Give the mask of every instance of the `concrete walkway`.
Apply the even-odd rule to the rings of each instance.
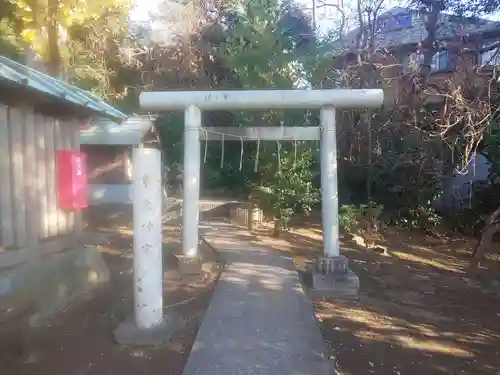
[[[182,375],[234,375],[238,374],[253,375],[330,375],[335,373],[332,362],[325,357],[325,346],[313,312],[312,306],[302,289],[291,259],[283,256],[276,252],[259,247],[258,240],[250,233],[220,222],[221,223],[202,223],[201,233],[204,239],[221,253],[226,263]]]

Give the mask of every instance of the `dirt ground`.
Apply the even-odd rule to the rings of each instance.
[[[24,339],[24,343],[14,341],[7,347],[0,348],[0,375],[51,375],[55,373],[65,375],[172,375],[181,374],[183,367],[195,338],[198,328],[211,297],[212,288],[218,276],[217,270],[209,274],[183,274],[178,270],[175,256],[165,256],[165,310],[176,310],[187,322],[187,327],[176,334],[171,341],[159,347],[146,349],[126,347],[116,344],[113,339],[113,331],[124,319],[132,314],[133,305],[132,262],[132,233],[126,216],[119,212],[115,215],[98,213],[93,214],[91,218],[92,223],[87,233],[95,234],[97,228],[102,234],[92,240],[102,243],[98,248],[103,254],[111,273],[111,282],[104,286],[87,298],[77,301],[47,326],[33,330]],[[168,240],[165,251],[166,255],[179,253],[180,231],[173,228],[166,228],[165,232]],[[204,247],[203,252],[207,258],[211,258],[212,251]]]
[[[315,301],[316,312],[326,341],[340,365],[342,375],[363,375],[368,374],[391,375],[437,375],[452,374],[491,375],[500,373],[500,265],[498,257],[482,261],[478,270],[471,271],[467,254],[472,245],[465,241],[443,242],[414,233],[399,231],[392,231],[387,234],[385,244],[391,256],[385,256],[377,252],[357,245],[351,240],[344,238],[341,245],[343,253],[349,258],[351,267],[360,278],[361,290],[359,301],[349,300],[344,301],[320,300]],[[293,232],[284,234],[280,240],[271,239],[261,230],[261,241],[279,250],[293,254],[296,265],[302,269],[318,255],[321,244],[321,232],[318,225],[308,225]]]
[[[470,269],[467,253],[472,244],[462,240],[443,242],[405,231],[391,231],[385,238],[389,256],[358,246],[352,239],[342,238],[342,250],[361,282],[360,300],[318,300],[314,302],[325,340],[340,365],[342,375],[420,375],[469,374],[473,375],[500,374],[500,260],[495,256],[481,262],[479,269]],[[0,375],[51,375],[55,372],[66,375],[169,375],[180,374],[211,296],[218,273],[207,279],[197,274],[191,275],[181,274],[177,268],[175,256],[166,257],[166,307],[180,313],[189,323],[187,328],[176,334],[170,342],[157,348],[141,349],[120,346],[114,343],[112,333],[119,323],[132,313],[131,247],[132,241],[130,228],[120,216],[112,218],[98,214],[90,220],[106,235],[106,241],[99,246],[111,271],[111,282],[86,300],[77,302],[47,327],[33,331],[23,346],[13,343],[7,350],[0,348]],[[268,228],[257,231],[261,243],[292,255],[299,270],[303,270],[320,253],[322,236],[318,225],[310,224],[284,235],[278,240],[270,238]],[[167,227],[168,246],[165,253],[171,254],[179,251],[180,231]],[[208,255],[211,249],[203,249]]]

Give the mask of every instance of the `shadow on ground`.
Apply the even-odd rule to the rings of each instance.
[[[259,238],[247,232],[235,229],[233,225],[226,223],[202,223],[201,227],[205,240],[217,249],[227,262],[186,366],[184,374],[279,374],[295,375],[304,374],[327,375],[333,374],[333,363],[324,357],[324,342],[315,320],[311,302],[304,293],[294,268],[292,257],[283,253],[279,253],[268,247],[257,244]]]
[[[176,254],[180,252],[180,232],[177,228],[165,227],[165,286],[164,301],[166,309],[175,309],[188,323],[186,328],[175,335],[171,341],[160,347],[145,349],[120,346],[113,341],[113,332],[124,319],[132,314],[133,308],[132,261],[132,231],[130,226],[131,210],[111,205],[90,210],[87,218],[86,241],[94,244],[104,256],[111,275],[111,281],[92,295],[77,301],[46,326],[26,332],[19,332],[19,336],[24,334],[22,347],[10,352],[8,344],[0,351],[0,374],[33,375],[41,375],[57,373],[71,375],[147,374],[151,375],[168,375],[181,374],[200,323],[210,300],[213,287],[218,276],[217,272],[208,275],[199,273],[184,274],[178,270]],[[207,258],[217,258],[209,247],[203,247]]]
[[[316,312],[326,341],[337,357],[344,375],[386,374],[420,374],[433,375],[456,374],[491,375],[500,373],[500,290],[495,286],[500,273],[498,260],[490,259],[483,262],[484,266],[470,274],[469,259],[464,254],[465,242],[447,243],[434,240],[415,233],[397,231],[387,236],[386,245],[391,256],[386,256],[359,246],[346,238],[342,243],[342,252],[349,257],[351,267],[361,280],[361,294],[358,301],[320,300],[315,301]],[[322,244],[321,230],[315,225],[308,225],[289,233],[285,233],[277,240],[266,236],[268,229],[257,231],[256,244],[271,246],[280,251],[292,254],[297,267],[301,270],[319,254]]]

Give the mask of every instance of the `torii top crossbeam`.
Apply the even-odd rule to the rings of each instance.
[[[380,107],[383,101],[383,91],[379,89],[327,89],[323,90],[258,90],[236,91],[180,91],[158,92],[142,92],[139,99],[141,108],[151,110],[183,110],[189,106],[195,106],[202,110],[226,110],[239,109],[244,110],[267,109],[291,109],[295,108],[312,109],[330,105],[337,108],[373,108]]]

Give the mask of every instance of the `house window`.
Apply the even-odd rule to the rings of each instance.
[[[395,21],[398,28],[408,28],[412,27],[412,14],[409,12],[405,13],[401,13],[396,15],[395,17]]]
[[[438,52],[433,56],[431,64],[431,72],[436,72],[448,70],[452,69],[452,60],[451,60],[449,52],[445,51],[440,51],[442,52]]]
[[[479,55],[479,62],[481,66],[488,65],[500,65],[500,51],[499,47],[484,52]],[[495,42],[486,44],[485,44],[480,48],[482,49],[487,48],[494,45],[498,43],[498,41]]]
[[[436,52],[432,58],[431,65],[431,72],[447,71],[453,68],[453,62],[450,55],[447,51]],[[414,70],[418,70],[423,62],[423,54],[413,54],[404,59],[404,63],[405,67],[404,71]]]
[[[393,31],[412,27],[412,14],[409,12],[401,13],[384,17],[379,20],[379,32],[389,32]]]

